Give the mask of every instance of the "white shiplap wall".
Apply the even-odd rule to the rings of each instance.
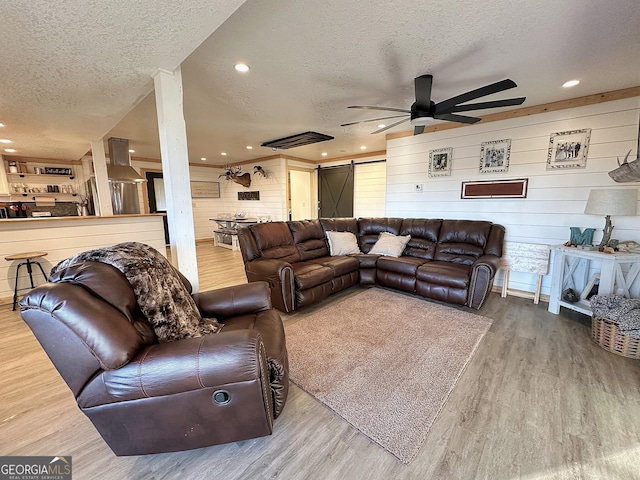
[[[387,141],[387,176],[386,215],[401,217],[447,218],[489,220],[506,226],[506,242],[561,244],[569,239],[569,226],[597,228],[594,242],[599,242],[605,218],[583,214],[590,188],[626,188],[640,184],[616,184],[606,173],[617,167],[616,156],[623,157],[629,150],[633,150],[631,158],[635,159],[640,109],[640,97],[627,99],[501,121],[394,139]],[[591,128],[591,135],[586,168],[547,171],[546,164],[550,133]],[[528,196],[524,199],[506,199],[464,200],[460,199],[461,181],[514,179],[529,178]],[[510,171],[503,173],[482,174],[478,172],[481,142],[511,138]],[[452,174],[448,177],[428,178],[429,150],[453,146]],[[613,217],[614,239],[640,241],[640,216],[632,217]],[[512,273],[509,287],[533,292],[535,286],[535,276]],[[550,275],[543,280],[543,295],[549,292]],[[424,183],[424,193],[414,193],[414,183]]]
[[[385,209],[386,189],[386,164],[383,160],[375,163],[369,163],[355,164],[354,171],[354,217],[379,217],[384,216]]]
[[[285,161],[281,159],[273,159],[265,162],[259,162],[268,173],[268,178],[253,174],[253,165],[243,165],[242,170],[251,174],[251,186],[247,188],[218,176],[224,173],[223,169],[206,167],[190,166],[191,181],[211,181],[220,183],[220,198],[192,198],[195,236],[196,240],[212,239],[215,224],[208,219],[223,214],[232,214],[245,211],[250,218],[259,215],[269,215],[272,220],[284,220],[286,216],[286,176]],[[239,201],[237,193],[241,191],[260,191],[260,201]],[[132,164],[135,169],[161,170],[161,163],[137,161],[133,159]],[[143,196],[146,195],[146,189],[140,188],[140,204],[142,209],[144,202]]]

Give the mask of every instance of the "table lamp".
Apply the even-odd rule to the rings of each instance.
[[[591,189],[584,212],[588,214],[605,216],[605,226],[603,232],[603,237],[599,247],[603,247],[607,246],[611,238],[613,228],[610,216],[632,216],[637,214],[637,189],[619,188],[613,189]]]

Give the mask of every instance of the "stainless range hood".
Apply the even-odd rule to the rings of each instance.
[[[111,162],[107,166],[108,177],[110,182],[132,183],[145,182],[146,180],[138,174],[138,172],[130,165],[129,148],[129,143],[127,139],[117,138],[112,137],[108,139],[109,153]]]

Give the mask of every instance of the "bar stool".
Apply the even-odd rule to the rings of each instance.
[[[5,260],[9,261],[22,260],[26,260],[17,265],[14,289],[13,304],[12,310],[16,311],[19,273],[22,266],[26,266],[30,280],[31,288],[35,287],[33,279],[32,265],[38,265],[46,281],[47,277],[42,266],[39,261],[33,259],[44,257],[44,256],[48,255],[48,252],[29,252],[27,253],[19,253],[11,255],[5,257]]]

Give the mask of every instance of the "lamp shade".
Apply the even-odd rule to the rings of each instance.
[[[637,189],[622,189],[591,189],[584,212],[585,214],[619,216],[632,216],[637,214]]]

